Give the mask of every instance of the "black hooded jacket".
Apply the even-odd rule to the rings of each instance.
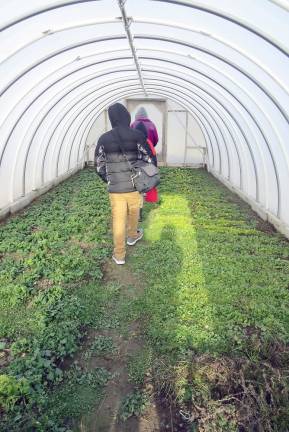
[[[128,111],[122,104],[117,103],[109,107],[108,112],[110,121],[113,129],[101,135],[98,141],[95,152],[95,162],[97,173],[104,181],[108,183],[108,191],[112,193],[117,193],[132,192],[136,190],[131,179],[132,172],[128,162],[122,152],[118,142],[121,136],[122,146],[127,158],[132,164],[139,159],[150,161],[152,156],[151,151],[146,141],[145,137],[140,131],[130,128],[131,117]]]

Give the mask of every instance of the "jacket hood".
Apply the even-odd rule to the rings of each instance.
[[[141,118],[146,118],[148,117],[146,109],[144,107],[140,107],[137,112],[135,117],[136,119]]]
[[[130,126],[131,118],[130,114],[126,108],[121,104],[119,103],[115,103],[108,108],[108,113],[111,124],[112,127],[123,126],[128,127]]]

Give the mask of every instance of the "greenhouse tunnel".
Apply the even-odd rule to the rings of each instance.
[[[288,187],[289,182],[288,119],[288,43],[289,39],[288,2],[284,0],[247,0],[235,2],[207,0],[197,1],[140,1],[54,0],[25,2],[13,0],[1,3],[1,64],[0,205],[2,217],[23,207],[34,198],[93,160],[93,149],[99,135],[109,127],[105,113],[108,106],[117,101],[123,101],[133,108],[138,101],[147,104],[155,112],[162,112],[163,142],[162,156],[164,165],[206,166],[211,173],[250,204],[259,215],[273,224],[285,235],[289,236],[289,210]]]
[[[0,0],[0,415],[0,432],[289,432],[289,198],[289,0]],[[160,179],[152,199],[138,193],[122,153],[106,159],[106,173],[100,137],[111,129],[109,109],[115,102],[125,105],[134,123],[140,108],[144,108],[157,128],[159,139],[156,148]],[[137,138],[132,152],[135,160],[145,148],[145,136],[128,128],[116,130]],[[109,168],[117,157],[117,165],[114,182]],[[123,106],[117,108],[128,118]]]

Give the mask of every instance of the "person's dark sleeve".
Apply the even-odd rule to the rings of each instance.
[[[152,162],[153,155],[149,145],[147,142],[146,137],[141,133],[139,133],[138,144],[139,159],[141,159],[146,162]]]
[[[107,180],[106,160],[104,149],[100,139],[97,144],[95,151],[95,157],[94,159],[96,171],[97,173],[103,181],[107,183],[108,179]]]
[[[158,133],[156,127],[154,123],[152,123],[153,127],[152,131],[153,133],[153,141],[152,141],[154,146],[156,146],[159,140]]]

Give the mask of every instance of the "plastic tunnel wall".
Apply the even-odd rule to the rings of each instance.
[[[111,103],[130,96],[169,98],[184,107],[193,116],[203,132],[206,141],[208,170],[248,202],[261,216],[274,224],[280,231],[289,237],[289,125],[289,67],[288,56],[289,34],[289,3],[285,0],[195,0],[188,1],[166,0],[31,0],[27,2],[12,0],[0,3],[1,46],[0,117],[0,211],[2,216],[14,211],[54,184],[83,167],[88,134],[97,118]]]

